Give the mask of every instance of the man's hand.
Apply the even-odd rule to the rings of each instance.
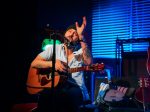
[[[83,33],[87,23],[86,21],[86,17],[84,15],[83,19],[82,24],[83,25],[79,26],[78,22],[75,23],[78,35],[79,35],[79,39],[82,40],[83,38]]]
[[[55,70],[58,71],[62,72],[66,72],[67,69],[65,65],[62,61],[58,60],[56,60],[55,65]]]

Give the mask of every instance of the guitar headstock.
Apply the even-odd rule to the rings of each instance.
[[[99,63],[101,64],[97,63],[96,64],[92,64],[89,69],[92,71],[104,70],[104,66],[105,68],[104,63]]]
[[[139,80],[139,86],[142,87],[147,87],[145,88],[150,87],[150,78],[148,77],[140,77]]]

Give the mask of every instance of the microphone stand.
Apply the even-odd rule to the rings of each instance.
[[[66,70],[67,74],[66,73],[67,77],[69,76],[68,71],[69,66],[68,63],[68,54],[69,56],[68,51],[68,42],[67,44],[67,50],[65,51],[67,51],[66,55],[67,61],[67,72]]]
[[[66,46],[66,55],[67,67],[66,74],[65,74],[67,77],[68,79],[70,77],[69,70],[69,62],[68,58],[69,54],[69,49],[72,49],[71,45],[73,44],[67,39],[66,38],[65,36],[64,38],[64,42]],[[68,82],[70,82],[69,79]]]
[[[54,110],[54,103],[53,105],[54,101],[54,83],[55,79],[54,81],[55,75],[55,69],[56,55],[55,51],[56,47],[56,35],[54,32],[50,37],[50,39],[53,35],[53,50],[52,63],[52,73],[51,77],[52,81],[52,88],[51,86],[52,94],[52,104],[53,104],[52,108],[52,112],[56,112]]]

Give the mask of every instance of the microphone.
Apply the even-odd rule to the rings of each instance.
[[[79,42],[78,41],[72,42],[70,42],[65,36],[64,38],[64,42],[66,45],[68,49],[69,49],[77,47],[77,46]]]

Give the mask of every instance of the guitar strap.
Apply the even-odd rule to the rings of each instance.
[[[150,45],[147,50],[147,60],[146,65],[147,71],[150,77],[150,58],[149,60],[150,56]]]

